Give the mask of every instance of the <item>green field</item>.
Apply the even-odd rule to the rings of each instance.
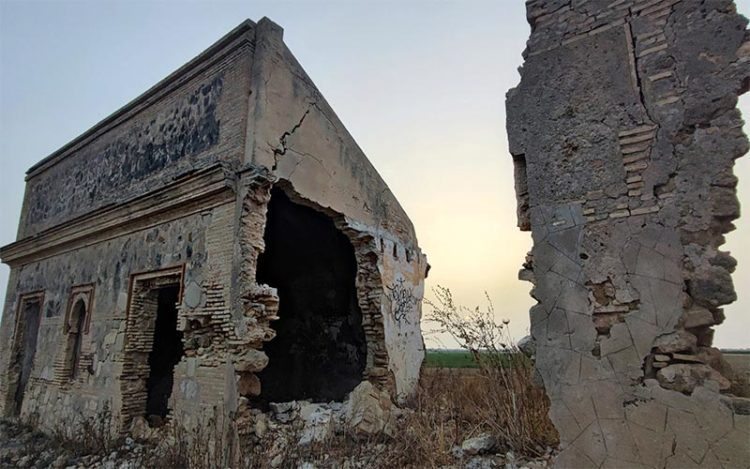
[[[441,349],[430,349],[426,350],[425,367],[441,368],[476,368],[478,367],[477,363],[473,360],[471,354],[467,351],[463,350]]]

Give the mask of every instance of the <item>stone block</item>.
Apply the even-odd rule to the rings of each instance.
[[[660,353],[693,352],[697,351],[697,339],[695,335],[683,330],[679,330],[674,332],[657,337],[654,343],[654,349]]]
[[[355,438],[366,439],[379,435],[391,437],[395,436],[395,416],[393,412],[394,407],[387,392],[376,389],[369,381],[364,381],[351,392],[345,404],[346,424],[347,428]]]
[[[657,379],[664,388],[673,390],[687,394],[691,394],[697,386],[702,385],[707,381],[714,381],[719,385],[719,389],[726,390],[730,388],[732,384],[717,371],[707,365],[701,364],[673,364],[661,369],[657,373]]]
[[[709,326],[714,324],[714,316],[708,309],[695,305],[683,313],[682,322],[683,327],[688,329],[705,326]]]

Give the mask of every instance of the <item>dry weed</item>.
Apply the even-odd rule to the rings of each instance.
[[[95,454],[107,454],[117,448],[120,442],[116,431],[113,416],[109,404],[105,402],[104,407],[93,416],[85,417],[79,414],[73,415],[66,419],[52,420],[52,424],[47,423],[42,424],[39,414],[33,414],[27,418],[27,423],[34,428],[46,428],[46,433],[62,447],[75,456],[79,456]]]
[[[545,453],[548,446],[556,446],[558,442],[557,432],[548,417],[549,401],[543,390],[534,384],[534,363],[515,346],[508,330],[509,320],[498,320],[493,305],[488,296],[488,307],[470,309],[456,305],[449,289],[438,286],[434,291],[436,299],[424,301],[431,309],[426,318],[437,326],[437,331],[450,334],[462,348],[470,352],[479,365],[478,369],[443,370],[424,373],[413,424],[417,428],[424,427],[431,439],[425,443],[425,454],[443,453],[449,444],[460,444],[463,439],[481,432],[491,432],[497,439],[501,449],[530,457],[537,457]],[[449,441],[435,441],[445,434]]]

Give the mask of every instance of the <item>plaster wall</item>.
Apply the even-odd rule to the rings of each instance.
[[[208,278],[217,280],[227,276],[221,272],[221,247],[210,240],[225,228],[224,223],[233,210],[230,203],[87,247],[45,259],[31,266],[18,269],[13,287],[8,292],[10,298],[19,298],[20,292],[45,291],[43,315],[32,374],[21,411],[22,415],[47,425],[95,416],[106,408],[116,414],[122,405],[121,382],[126,334],[126,322],[131,274],[184,265],[184,284],[201,283]],[[63,324],[71,288],[77,285],[93,285],[93,296],[87,312],[90,316],[90,326],[83,338],[78,377],[73,381],[59,373],[65,339]],[[177,401],[183,398],[214,405],[215,396],[210,392],[200,392],[200,385],[192,392],[182,392],[189,386],[178,380],[174,396]],[[9,357],[12,327],[2,327],[4,368]],[[11,301],[6,313],[8,323],[13,324],[17,304]],[[0,384],[0,392],[6,393],[5,378]],[[231,231],[226,243],[231,247]],[[185,379],[192,377],[185,372]]]
[[[230,35],[213,46],[213,53],[203,55],[176,72],[72,142],[29,169],[18,240],[97,209],[122,202],[149,192],[184,173],[219,161],[236,165],[240,163],[246,128],[247,106],[250,84],[248,71],[252,64],[254,28],[247,28],[242,35]]]
[[[418,245],[413,226],[395,197],[284,43],[282,29],[269,22],[260,22],[252,73],[255,100],[251,101],[249,129],[245,159],[254,165],[266,168],[274,179],[280,181],[307,203],[336,217],[340,225],[351,237],[363,265],[365,258],[373,260],[379,279],[359,287],[364,296],[375,289],[383,326],[386,350],[371,350],[371,355],[389,356],[387,368],[396,386],[396,394],[401,397],[410,396],[415,391],[425,347],[420,333],[421,301],[428,264]]]
[[[520,276],[534,284],[531,294],[539,302],[531,310],[531,333],[537,345],[536,367],[551,401],[550,415],[560,434],[561,452],[556,461],[558,467],[742,467],[749,458],[750,421],[745,399],[731,385],[732,370],[712,345],[713,328],[724,320],[721,306],[737,299],[730,276],[736,261],[719,249],[739,212],[732,165],[749,148],[736,105],[738,94],[746,91],[749,76],[746,19],[737,14],[732,1],[634,0],[577,2],[540,0],[527,2],[527,16],[532,29],[518,86],[507,93],[509,144],[516,166],[519,227],[532,232],[534,246]]]

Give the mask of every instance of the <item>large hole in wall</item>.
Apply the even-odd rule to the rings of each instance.
[[[182,333],[177,330],[177,304],[179,296],[179,286],[169,286],[158,290],[156,321],[154,331],[153,346],[149,356],[149,374],[146,384],[147,393],[146,414],[152,422],[166,417],[168,410],[168,401],[171,394],[174,380],[174,367],[181,359],[183,354]]]
[[[357,268],[354,249],[347,237],[337,229],[331,218],[311,208],[292,202],[280,188],[273,188],[268,208],[267,222],[264,236],[266,247],[258,262],[257,282],[277,288],[279,297],[279,319],[271,324],[278,336],[264,346],[270,363],[259,375],[261,386],[260,401],[275,402],[305,399],[316,401],[341,400],[362,381],[366,360],[366,341],[362,323],[362,314],[357,300],[355,282]]]

